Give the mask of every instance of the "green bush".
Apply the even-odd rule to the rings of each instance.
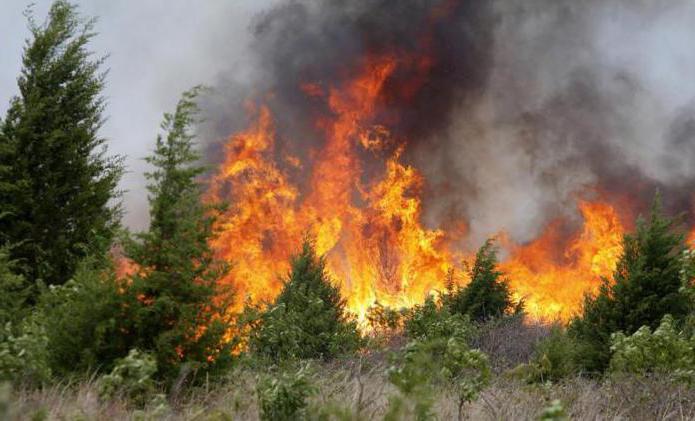
[[[310,383],[308,372],[308,366],[304,366],[295,372],[283,372],[277,376],[265,376],[259,382],[257,388],[257,392],[260,414],[261,419],[267,421],[290,421],[300,419],[305,415],[308,404],[307,399],[318,390]]]
[[[688,336],[695,336],[695,253],[695,249],[690,248],[685,250],[684,249],[681,259],[681,269],[679,273],[681,281],[681,287],[680,291],[687,297],[688,305],[688,314],[686,318],[683,331]]]
[[[0,327],[0,381],[8,381],[32,385],[38,385],[50,381],[52,372],[48,361],[49,351],[48,340],[44,326],[34,317],[28,317],[21,324],[19,328],[15,329],[10,321]]]
[[[556,399],[550,403],[550,405],[544,408],[539,418],[539,421],[563,421],[568,420],[565,409],[560,400]]]
[[[677,228],[676,221],[665,217],[662,213],[659,196],[656,196],[649,221],[638,220],[636,233],[625,235],[623,242],[623,253],[614,272],[612,282],[605,279],[596,296],[586,296],[582,314],[571,322],[569,332],[579,342],[577,360],[586,372],[599,373],[608,368],[610,357],[611,334],[620,331],[630,335],[643,326],[656,328],[665,314],[671,314],[678,323],[685,319],[689,310],[688,297],[682,287],[681,274],[683,266],[682,256],[685,249],[684,236]]]
[[[466,315],[475,321],[479,322],[516,312],[521,312],[523,308],[523,303],[515,305],[512,300],[508,282],[504,277],[503,273],[498,269],[497,250],[492,240],[487,240],[477,253],[473,264],[468,271],[470,282],[463,288],[454,288],[453,284],[449,286],[450,291],[444,298],[444,302],[451,312]]]
[[[107,400],[118,396],[122,396],[132,400],[135,404],[142,405],[148,401],[155,391],[156,384],[153,377],[157,371],[156,359],[151,354],[143,353],[135,349],[129,351],[127,356],[117,361],[111,373],[103,376],[98,381],[100,398]]]
[[[63,285],[50,287],[40,298],[38,311],[42,313],[42,322],[45,326],[50,352],[49,359],[51,367],[58,374],[64,375],[100,369],[110,370],[115,360],[124,356],[128,351],[116,331],[119,320],[126,316],[122,303],[123,299],[113,271],[109,264],[97,259],[91,258],[84,261],[79,265],[73,278]]]
[[[16,274],[17,264],[10,257],[10,249],[7,245],[0,248],[0,325],[4,325],[10,322],[16,325],[26,315],[28,311],[26,303],[30,293],[30,287],[23,276]]]
[[[48,361],[48,351],[46,331],[40,320],[39,314],[27,316],[29,309],[25,302],[29,296],[29,287],[22,276],[14,274],[15,265],[9,256],[9,251],[7,247],[0,247],[0,381],[21,382],[31,384],[36,384],[48,381],[51,375],[51,371]]]
[[[669,315],[665,315],[657,329],[652,332],[648,326],[643,326],[632,335],[628,336],[621,332],[613,333],[611,340],[611,348],[612,356],[609,369],[613,372],[625,372],[639,374],[644,374],[652,372],[668,373],[675,374],[679,377],[684,377],[691,381],[695,380],[695,338],[685,336],[676,329],[674,319]]]
[[[325,270],[325,259],[316,255],[312,243],[307,240],[303,245],[301,252],[292,259],[291,272],[281,292],[274,302],[255,324],[257,327],[251,331],[249,340],[250,350],[254,353],[279,361],[287,359],[330,358],[341,354],[353,352],[362,345],[356,322],[345,312],[345,302],[341,297],[337,286],[332,285]]]
[[[408,413],[414,414],[416,419],[431,419],[434,393],[433,387],[439,385],[455,391],[458,401],[459,419],[465,404],[475,399],[483,388],[489,383],[491,372],[487,356],[479,350],[471,350],[461,338],[453,336],[447,339],[440,337],[424,341],[413,341],[407,344],[401,355],[395,355],[388,371],[389,381],[399,390],[400,396],[392,396],[388,419],[398,419]]]
[[[453,387],[457,394],[459,419],[462,419],[463,405],[476,399],[478,395],[489,383],[491,373],[489,361],[487,355],[479,350],[469,349],[464,342],[455,338],[450,338],[446,344],[446,348],[441,363],[442,366],[441,373],[446,381]]]
[[[391,332],[394,332],[402,327],[405,315],[407,310],[403,309],[399,310],[384,306],[377,301],[367,309],[366,317],[371,330],[376,333],[383,334]]]
[[[404,324],[405,333],[410,338],[421,341],[425,341],[440,338],[447,338],[455,337],[467,342],[474,334],[475,330],[468,317],[460,314],[452,314],[448,307],[437,303],[434,297],[429,296],[422,305],[417,305],[412,308],[406,318]]]
[[[514,371],[526,380],[532,382],[538,382],[557,381],[576,373],[578,369],[575,360],[575,356],[577,344],[566,332],[563,328],[556,326],[552,328],[549,336],[543,340],[537,345],[532,361],[528,364],[521,367],[517,367]]]
[[[388,370],[388,379],[400,393],[389,398],[389,408],[384,418],[385,421],[394,421],[406,418],[409,414],[413,414],[416,420],[424,420],[433,418],[434,391],[431,383],[434,379],[432,375],[436,370],[434,360],[422,342],[412,341],[406,345],[402,353],[392,356],[393,361]]]

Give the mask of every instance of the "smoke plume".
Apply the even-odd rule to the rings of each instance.
[[[646,1],[496,0],[354,0],[314,1],[285,1],[259,14],[250,26],[253,41],[249,46],[254,77],[248,84],[230,84],[223,71],[206,106],[208,123],[204,130],[210,159],[214,162],[227,137],[248,125],[245,99],[267,103],[275,119],[279,156],[290,152],[304,159],[321,148],[323,140],[315,128],[316,118],[331,112],[312,92],[323,92],[352,78],[366,58],[393,53],[412,62],[400,67],[385,83],[373,125],[387,125],[398,144],[404,145],[403,160],[421,171],[426,182],[423,198],[426,225],[446,228],[463,219],[471,228],[465,247],[477,245],[485,238],[504,229],[516,242],[533,240],[549,222],[558,218],[578,222],[576,199],[597,196],[620,205],[632,216],[644,211],[655,191],[660,189],[667,209],[690,212],[695,184],[695,77],[695,55],[688,41],[695,38],[695,6],[684,0],[663,3]],[[365,177],[372,177],[381,159],[365,151]],[[301,181],[304,174],[296,174],[297,184],[308,189]]]

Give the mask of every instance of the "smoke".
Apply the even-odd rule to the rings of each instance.
[[[610,201],[630,201],[634,212],[642,212],[657,188],[663,193],[667,207],[679,212],[689,210],[695,178],[695,167],[691,166],[695,151],[691,128],[693,87],[685,75],[695,62],[686,40],[693,35],[693,6],[685,2],[670,2],[667,8],[650,2],[616,1],[591,1],[581,2],[532,0],[524,2],[498,1],[496,5],[500,20],[495,32],[494,70],[475,118],[469,118],[465,110],[458,114],[457,123],[451,127],[449,156],[460,177],[473,179],[466,184],[474,186],[473,199],[468,191],[450,199],[464,204],[464,212],[472,217],[473,238],[480,239],[503,226],[518,241],[533,239],[548,221],[559,216],[576,217],[574,205],[576,197],[592,193]]]
[[[657,188],[662,192],[667,209],[690,211],[695,184],[695,77],[695,54],[689,42],[695,38],[695,5],[685,0],[662,2],[619,0],[533,0],[389,1],[385,0],[327,1],[285,1],[258,15],[251,25],[250,64],[255,74],[245,83],[229,83],[223,75],[216,84],[216,93],[205,106],[209,121],[204,130],[212,162],[226,138],[246,125],[244,98],[256,98],[269,105],[277,122],[280,153],[308,154],[321,146],[322,139],[313,126],[316,117],[327,113],[325,103],[306,94],[302,84],[313,83],[323,90],[352,78],[365,57],[393,52],[402,57],[427,57],[428,62],[403,66],[387,82],[374,124],[386,122],[396,138],[407,143],[404,159],[422,172],[427,181],[424,199],[426,224],[446,227],[461,219],[469,222],[471,246],[504,228],[514,240],[524,242],[535,238],[550,220],[561,218],[577,222],[576,199],[595,196],[627,206],[627,212],[642,213]]]

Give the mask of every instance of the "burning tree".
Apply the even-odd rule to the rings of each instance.
[[[140,234],[126,244],[126,255],[138,266],[126,291],[126,315],[122,331],[127,347],[156,352],[160,375],[167,377],[176,376],[182,363],[193,363],[197,368],[220,365],[229,359],[231,345],[224,339],[229,325],[229,291],[221,290],[217,281],[226,273],[226,264],[214,258],[209,242],[214,237],[215,207],[201,202],[201,187],[196,179],[205,169],[197,164],[199,159],[191,132],[197,110],[195,100],[201,88],[196,88],[183,94],[174,114],[165,114],[162,128],[166,133],[166,137],[158,136],[155,153],[146,160],[156,168],[147,175],[149,181],[151,222],[149,231]]]

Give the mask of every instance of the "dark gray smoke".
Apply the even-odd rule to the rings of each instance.
[[[256,77],[248,87],[219,82],[216,97],[207,105],[210,117],[207,136],[214,139],[211,156],[218,156],[219,141],[246,125],[242,104],[244,97],[262,98],[273,110],[280,138],[280,147],[298,154],[320,147],[322,139],[313,126],[315,117],[329,113],[324,102],[307,96],[299,87],[307,81],[337,87],[354,75],[365,56],[387,52],[430,55],[433,61],[426,80],[413,95],[403,96],[404,86],[418,78],[417,69],[403,67],[387,82],[374,123],[387,125],[397,138],[407,141],[405,159],[424,173],[428,183],[425,194],[426,223],[445,227],[453,221],[466,220],[471,224],[473,245],[504,228],[519,242],[533,239],[549,220],[559,217],[577,221],[576,198],[600,196],[623,206],[629,202],[633,212],[643,211],[658,188],[670,210],[690,211],[695,190],[695,77],[695,53],[689,40],[695,39],[695,5],[685,0],[675,0],[663,6],[660,2],[621,0],[491,0],[349,0],[318,1],[287,1],[259,15],[251,26]]]

